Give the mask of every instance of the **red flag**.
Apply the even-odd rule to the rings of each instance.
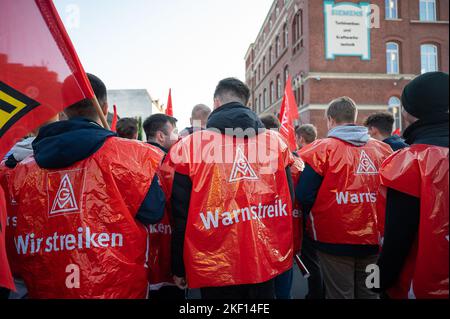
[[[295,135],[294,121],[299,118],[298,109],[292,89],[292,82],[291,77],[289,77],[286,85],[284,98],[283,99],[280,112],[280,120],[281,124],[280,133],[285,139],[289,146],[292,152],[297,149],[297,145]]]
[[[394,135],[401,136],[402,134],[400,129],[399,128],[395,130],[393,134]]]
[[[0,19],[0,156],[4,155],[16,141],[24,136],[67,107],[84,99],[92,99],[94,94],[74,48],[58,14],[51,0],[1,0]]]
[[[111,131],[116,132],[117,132],[118,115],[117,110],[117,106],[115,105],[113,105],[113,111],[114,111],[112,123],[111,127]]]
[[[172,96],[172,92],[170,88],[169,93],[169,94],[166,110],[166,115],[173,117],[173,113]]]

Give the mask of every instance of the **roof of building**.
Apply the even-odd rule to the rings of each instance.
[[[129,89],[127,90],[108,90],[108,101],[111,111],[113,105],[117,105],[118,114],[120,118],[127,117],[141,117],[144,119],[152,115],[152,108],[153,101],[150,95],[147,90],[143,89]]]

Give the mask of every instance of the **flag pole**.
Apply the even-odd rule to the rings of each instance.
[[[110,130],[110,128],[106,118],[96,97],[97,96],[94,96],[91,101],[93,102],[94,107],[96,110],[104,128],[108,130]]]

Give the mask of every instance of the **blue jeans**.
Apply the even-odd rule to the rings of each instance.
[[[292,298],[292,294],[291,294],[293,283],[293,268],[290,269],[290,270],[282,274],[275,278],[275,289],[276,299],[283,300],[291,300]]]

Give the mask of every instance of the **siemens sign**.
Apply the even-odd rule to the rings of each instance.
[[[371,21],[371,7],[369,3],[363,2],[358,4],[346,2],[337,3],[327,0],[324,3],[325,29],[325,43],[326,59],[334,60],[336,56],[359,56],[363,60],[370,60],[371,56],[370,43]]]

